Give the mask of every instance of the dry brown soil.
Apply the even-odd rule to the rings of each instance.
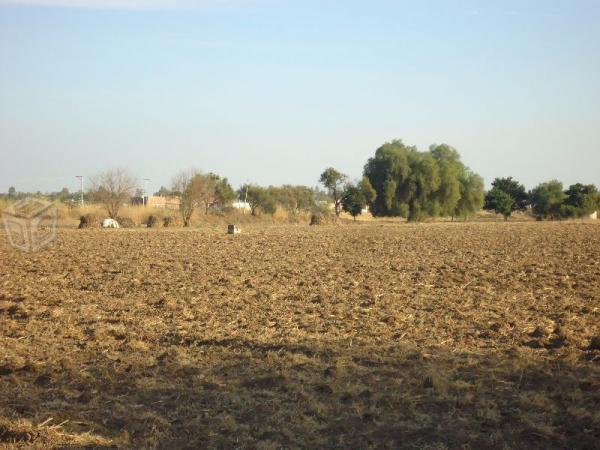
[[[513,223],[403,225],[374,223],[319,227],[297,226],[253,227],[234,237],[212,230],[61,230],[54,245],[40,253],[24,254],[12,249],[0,232],[0,447],[77,448],[129,447],[142,448],[588,448],[600,445],[600,225],[581,223]]]

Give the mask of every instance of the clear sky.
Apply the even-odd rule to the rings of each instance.
[[[150,178],[149,189],[156,190],[182,169],[197,168],[227,176],[235,186],[249,180],[265,185],[286,183],[316,185],[321,170],[331,165],[355,178],[361,175],[363,165],[380,144],[398,137],[425,150],[431,143],[449,143],[461,152],[464,162],[490,182],[494,177],[512,175],[529,187],[555,177],[568,184],[577,181],[600,184],[600,0],[529,1],[235,0],[0,0],[0,192],[13,185],[20,191],[78,189],[77,175],[88,176],[108,167],[127,167],[140,178]]]

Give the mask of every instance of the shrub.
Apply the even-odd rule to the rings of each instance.
[[[310,224],[312,226],[320,225],[322,224],[324,220],[323,216],[319,213],[314,213],[311,215]]]
[[[135,222],[130,218],[128,217],[120,216],[115,219],[119,224],[120,228],[134,228],[137,226]]]
[[[163,221],[161,221],[158,217],[154,215],[150,215],[147,220],[146,224],[148,228],[154,228],[163,226]]]
[[[91,214],[85,214],[80,217],[80,223],[78,228],[80,229],[91,228],[100,228],[101,226],[101,220],[99,216]]]
[[[179,227],[183,226],[183,222],[181,218],[172,216],[168,216],[163,219],[163,226],[166,227]]]

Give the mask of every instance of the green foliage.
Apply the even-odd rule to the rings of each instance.
[[[561,182],[556,180],[553,180],[539,185],[531,191],[529,195],[533,212],[538,218],[549,218],[556,219],[561,217],[561,208],[567,196],[563,191],[563,186]],[[567,211],[563,208],[563,214]]]
[[[515,201],[513,197],[500,188],[495,187],[488,192],[485,198],[485,209],[494,211],[497,214],[502,214],[505,220],[508,220],[514,210],[515,206]]]
[[[279,187],[269,187],[268,189],[275,201],[283,207],[289,214],[294,215],[298,214],[300,212],[307,212],[312,210],[315,205],[315,193],[311,188],[304,186],[297,186],[286,185]]]
[[[506,178],[496,178],[492,183],[492,189],[498,189],[509,195],[514,200],[513,211],[521,210],[522,211],[526,210],[529,203],[529,196],[524,186],[510,176]]]
[[[437,163],[440,182],[436,195],[436,200],[442,216],[454,216],[458,203],[461,198],[461,180],[466,170],[457,151],[448,145],[443,144],[436,146],[430,146],[430,152]]]
[[[484,182],[482,177],[474,173],[470,170],[466,169],[459,179],[460,187],[460,196],[455,208],[453,216],[461,217],[465,219],[475,214],[482,209],[484,202]]]
[[[339,172],[335,169],[330,167],[325,170],[321,175],[319,180],[325,187],[328,191],[329,195],[333,198],[336,215],[340,216],[339,215],[341,211],[341,198],[343,190],[343,186],[347,178],[347,176]]]
[[[473,178],[469,171],[463,164],[457,151],[446,144],[431,146],[429,152],[420,152],[414,147],[406,146],[401,140],[395,140],[380,147],[376,152],[374,157],[370,158],[365,166],[364,174],[376,194],[374,199],[367,199],[374,216],[395,216],[406,217],[410,221],[419,221],[428,217],[447,216],[456,216],[458,208],[465,217],[479,204],[478,200],[483,194],[483,184],[478,182],[481,178]],[[470,196],[459,205],[463,195]]]
[[[318,186],[317,186],[312,189],[315,202],[318,203],[327,203],[330,201],[330,197],[327,191],[322,189]]]
[[[367,204],[370,204],[374,202],[377,196],[377,193],[366,176],[363,177],[358,187],[361,191],[364,197]]]
[[[11,198],[15,198],[16,196],[16,190],[14,186],[10,186],[8,190],[8,197]]]
[[[215,187],[214,199],[211,203],[211,206],[219,208],[224,208],[231,204],[236,198],[236,194],[233,188],[229,183],[227,178],[221,178],[220,176],[210,172],[209,176],[213,179]]]
[[[560,217],[563,218],[569,219],[578,218],[582,216],[581,211],[576,207],[572,205],[564,204],[563,203],[560,207],[559,212]]]
[[[351,215],[356,221],[356,217],[361,214],[363,209],[367,204],[366,198],[363,190],[360,186],[358,187],[351,184],[347,184],[343,192],[342,197],[342,205],[343,209]]]
[[[584,185],[578,182],[577,184],[571,185],[565,193],[566,197],[561,212],[561,217],[583,217],[591,214],[600,208],[600,194],[595,185]]]
[[[276,211],[277,204],[271,192],[266,188],[253,184],[245,184],[238,189],[237,193],[240,200],[247,201],[250,206],[251,213],[254,217],[259,213],[274,214]]]
[[[329,207],[329,206],[328,202],[320,201],[318,201],[313,208],[312,207],[311,213],[322,217],[328,219],[332,216],[332,211]]]
[[[524,186],[511,177],[505,178],[496,178],[492,183],[492,188],[485,197],[484,205],[484,209],[496,212],[498,214],[502,214],[506,220],[511,216],[514,211],[526,209],[529,203],[529,196],[526,191]],[[504,196],[500,196],[498,192],[502,192],[512,199],[511,211],[507,211],[506,207],[509,203]]]

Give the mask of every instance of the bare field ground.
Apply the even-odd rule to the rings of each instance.
[[[116,230],[106,231],[60,230],[55,245],[40,253],[25,254],[14,251],[0,234],[0,447],[79,448],[118,447],[153,448],[572,448],[599,448],[600,437],[600,225],[580,223],[505,223],[397,225],[376,222],[339,226],[275,226],[247,229],[237,237],[210,230]]]

